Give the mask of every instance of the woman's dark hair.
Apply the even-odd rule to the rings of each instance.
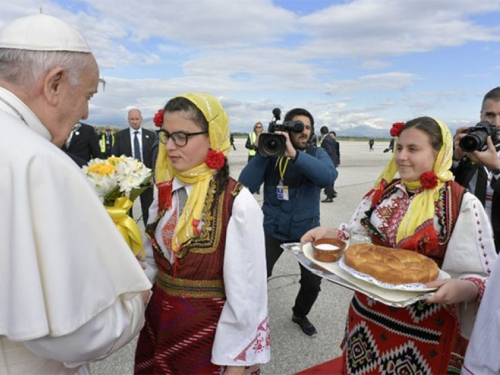
[[[182,97],[175,97],[167,102],[163,109],[164,113],[178,112],[182,112],[186,114],[188,119],[192,121],[199,126],[201,131],[208,131],[209,127],[209,124],[202,112],[195,104],[186,98]],[[215,176],[218,188],[216,195],[221,193],[225,190],[229,177],[229,167],[227,157],[225,157],[224,166],[217,172]]]
[[[433,150],[440,151],[443,145],[443,138],[441,132],[440,126],[433,118],[429,117],[419,117],[406,122],[401,131],[402,132],[408,129],[413,128],[418,129],[425,132],[429,136]]]

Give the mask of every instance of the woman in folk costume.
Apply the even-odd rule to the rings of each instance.
[[[156,217],[146,228],[147,237],[146,252],[154,255],[154,262],[158,269],[151,299],[146,312],[146,323],[140,335],[136,351],[135,374],[230,374],[259,373],[258,363],[267,363],[270,358],[269,328],[267,314],[267,285],[262,210],[247,189],[229,176],[229,168],[226,156],[230,148],[229,118],[220,103],[209,94],[191,93],[172,98],[164,107],[163,124],[159,133],[161,143],[155,171],[158,195],[150,209],[151,217]]]
[[[432,297],[403,308],[394,307],[375,301],[360,293],[355,293],[350,305],[343,344],[343,372],[350,374],[383,373],[388,374],[410,373],[415,374],[434,374],[459,373],[479,303],[483,294],[486,280],[497,257],[488,218],[479,200],[453,181],[451,171],[453,141],[449,129],[441,122],[428,117],[422,117],[394,126],[390,134],[397,137],[396,150],[372,190],[365,195],[350,222],[337,229],[323,227],[314,229],[304,235],[303,242],[323,237],[337,237],[348,240],[352,232],[362,230],[376,244],[388,247],[408,249],[426,255],[435,261],[442,270],[450,274],[451,278],[429,282],[427,286],[439,288]],[[400,178],[394,179],[397,171]]]

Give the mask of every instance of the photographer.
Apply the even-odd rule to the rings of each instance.
[[[454,140],[454,160],[452,169],[456,181],[477,196],[485,208],[493,228],[497,254],[500,250],[500,152],[499,154],[500,144],[497,134],[500,127],[500,86],[491,90],[484,96],[480,116],[481,122],[472,128],[466,127],[461,127],[457,129]],[[475,148],[477,143],[477,150],[471,150]]]
[[[271,276],[273,267],[283,252],[281,243],[298,242],[304,233],[320,224],[320,211],[319,206],[321,189],[333,184],[337,176],[337,172],[330,157],[325,150],[309,143],[313,133],[314,119],[306,109],[296,108],[289,111],[285,116],[284,121],[289,124],[292,130],[286,131],[276,130],[272,133],[285,142],[285,149],[282,155],[262,156],[263,152],[259,151],[241,172],[238,180],[254,192],[264,182],[264,200],[263,207],[266,244],[267,276]],[[300,287],[293,309],[292,321],[299,326],[306,335],[313,336],[317,334],[315,327],[310,323],[307,317],[320,291],[321,278],[313,274],[300,265],[301,272]],[[301,121],[304,126],[296,127],[289,121]],[[260,142],[260,148],[266,142]]]

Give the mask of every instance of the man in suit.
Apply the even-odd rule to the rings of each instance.
[[[500,250],[500,144],[499,137],[487,136],[487,149],[480,151],[464,152],[459,144],[461,139],[467,135],[469,127],[461,127],[457,129],[454,141],[454,158],[452,170],[455,176],[455,181],[459,183],[470,191],[479,198],[486,210],[493,228],[496,249],[498,254]],[[500,87],[497,87],[487,92],[483,99],[480,115],[480,120],[496,126],[497,133],[500,133]]]
[[[62,149],[65,152],[81,167],[87,164],[92,158],[101,158],[102,156],[100,150],[98,136],[93,126],[79,122],[75,125],[72,130]]]
[[[320,129],[321,136],[320,141],[320,146],[325,149],[325,150],[332,160],[332,161],[336,167],[339,163],[336,162],[337,156],[337,143],[329,134],[329,128],[323,125]],[[329,203],[333,202],[334,192],[333,183],[324,189],[326,195],[326,199],[322,200],[323,203]]]
[[[334,141],[335,146],[334,153],[334,157],[333,162],[336,168],[337,169],[340,165],[340,145],[338,141],[336,139],[336,132],[334,131],[330,131],[329,135]],[[333,191],[333,198],[337,198],[337,193],[335,189],[334,190],[335,181],[332,187]]]
[[[131,109],[128,113],[128,118],[129,128],[120,131],[115,134],[115,143],[113,147],[113,154],[116,156],[124,155],[129,157],[133,157],[145,164],[146,167],[151,168],[153,164],[152,159],[152,148],[156,136],[154,132],[141,127],[143,119],[141,113],[138,109]],[[153,199],[153,186],[147,189],[140,195],[141,206],[144,225],[146,225],[148,220],[148,211]]]

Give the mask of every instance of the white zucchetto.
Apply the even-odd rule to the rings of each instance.
[[[19,18],[8,24],[0,31],[0,48],[39,51],[65,51],[91,53],[90,48],[80,33],[74,28],[57,18],[43,14],[36,14],[36,15]]]

